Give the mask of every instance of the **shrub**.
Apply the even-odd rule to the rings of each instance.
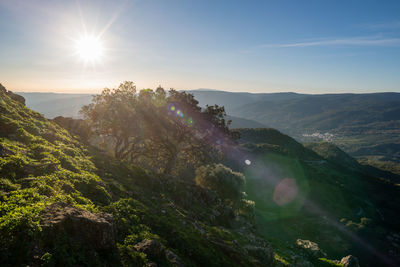
[[[245,184],[245,178],[242,173],[234,172],[229,168],[221,164],[214,164],[212,165],[202,166],[197,169],[195,178],[196,184],[200,186],[214,191],[223,199],[230,201],[234,204],[238,204],[242,198]]]

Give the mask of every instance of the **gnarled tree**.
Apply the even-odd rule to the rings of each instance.
[[[101,94],[94,96],[92,103],[82,108],[81,112],[91,128],[94,132],[101,140],[105,146],[112,147],[115,157],[122,160],[132,159],[136,158],[140,151],[141,135],[141,126],[137,111],[138,98],[136,92],[136,87],[133,82],[124,82],[116,89],[111,90],[107,88],[103,90]]]
[[[124,82],[116,90],[104,89],[101,95],[95,96],[91,104],[83,108],[82,112],[92,129],[113,148],[116,158],[123,160],[137,161],[150,165],[154,170],[168,174],[172,173],[174,169],[201,165],[211,161],[221,148],[233,136],[228,128],[229,122],[224,121],[226,114],[223,107],[216,106],[207,106],[204,110],[199,106],[197,101],[192,94],[171,89],[168,93],[160,86],[154,91],[150,89],[143,89],[138,93],[133,82]]]

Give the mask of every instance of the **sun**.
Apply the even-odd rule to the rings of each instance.
[[[104,51],[104,49],[102,41],[98,37],[90,35],[86,35],[78,39],[75,44],[76,54],[85,62],[90,62],[92,63],[100,61],[103,55]]]

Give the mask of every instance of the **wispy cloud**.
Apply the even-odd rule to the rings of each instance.
[[[386,22],[367,24],[363,27],[371,30],[395,30],[400,29],[400,20],[396,20],[392,21]]]
[[[386,46],[395,47],[400,46],[400,38],[389,38],[367,37],[356,37],[352,38],[345,38],[323,39],[315,39],[307,41],[296,42],[276,44],[265,44],[257,46],[257,48],[279,48],[302,47],[306,47],[329,46]]]

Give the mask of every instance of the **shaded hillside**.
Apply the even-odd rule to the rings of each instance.
[[[239,129],[243,137],[243,145],[234,153],[240,155],[239,160],[226,159],[226,164],[236,170],[243,172],[247,179],[247,194],[256,204],[256,220],[259,231],[274,245],[278,253],[286,259],[296,256],[291,248],[298,238],[314,241],[332,258],[338,258],[347,254],[358,255],[362,266],[397,266],[400,254],[397,249],[398,240],[391,239],[399,233],[399,218],[396,214],[400,211],[399,202],[400,188],[379,175],[389,175],[393,179],[399,178],[394,174],[382,173],[375,169],[359,165],[355,160],[338,148],[329,143],[315,144],[311,146],[319,155],[306,148],[291,138],[272,129]]]
[[[304,135],[314,135],[324,138],[323,134],[328,133],[329,139],[339,146],[348,153],[359,158],[375,156],[381,156],[379,160],[399,162],[399,151],[398,146],[400,142],[400,93],[350,94],[303,95],[290,93],[274,94],[257,94],[201,91],[200,92],[192,91],[200,97],[202,103],[214,103],[224,105],[229,114],[259,122],[266,126],[275,128],[294,137],[298,140],[307,142],[318,141],[322,139],[306,137]]]
[[[375,123],[396,121],[400,119],[400,94],[396,93],[378,93],[376,94],[353,94],[321,95],[309,95],[305,97],[281,101],[261,101],[243,106],[232,112],[233,116],[240,113],[242,117],[252,119],[279,129],[293,132],[296,131],[329,131],[333,130],[340,131],[351,130],[357,130],[361,133],[368,130],[367,126],[371,126],[376,129],[385,130],[386,124],[381,124],[369,125]]]
[[[382,160],[390,161],[394,161],[398,163],[400,163],[400,143],[386,143],[382,144],[372,145],[368,147],[362,147],[354,151],[353,154],[356,156],[380,156]]]
[[[269,128],[258,128],[252,129],[248,128],[246,129],[237,129],[240,133],[240,143],[244,143],[244,145],[251,146],[255,144],[262,150],[267,150],[275,151],[288,154],[295,156],[304,160],[316,160],[321,159],[314,152],[304,148],[302,145],[292,138],[282,133],[275,129]]]
[[[360,160],[358,161],[347,154],[339,148],[332,143],[324,142],[317,143],[306,143],[305,146],[310,149],[314,151],[321,156],[333,164],[337,166],[342,166],[352,170],[368,174],[377,177],[381,179],[385,179],[394,183],[400,183],[400,173],[398,169],[399,165],[392,162],[386,162],[387,166],[385,165],[375,165],[378,163],[385,164],[385,161],[379,160]]]
[[[262,128],[266,126],[258,122],[252,120],[236,117],[227,115],[227,119],[232,121],[231,125],[229,126],[232,128]]]
[[[305,145],[308,148],[314,151],[319,155],[328,160],[341,166],[346,167],[350,169],[360,170],[361,167],[359,163],[353,158],[336,146],[334,144],[326,142],[322,142],[320,143],[309,143]]]

